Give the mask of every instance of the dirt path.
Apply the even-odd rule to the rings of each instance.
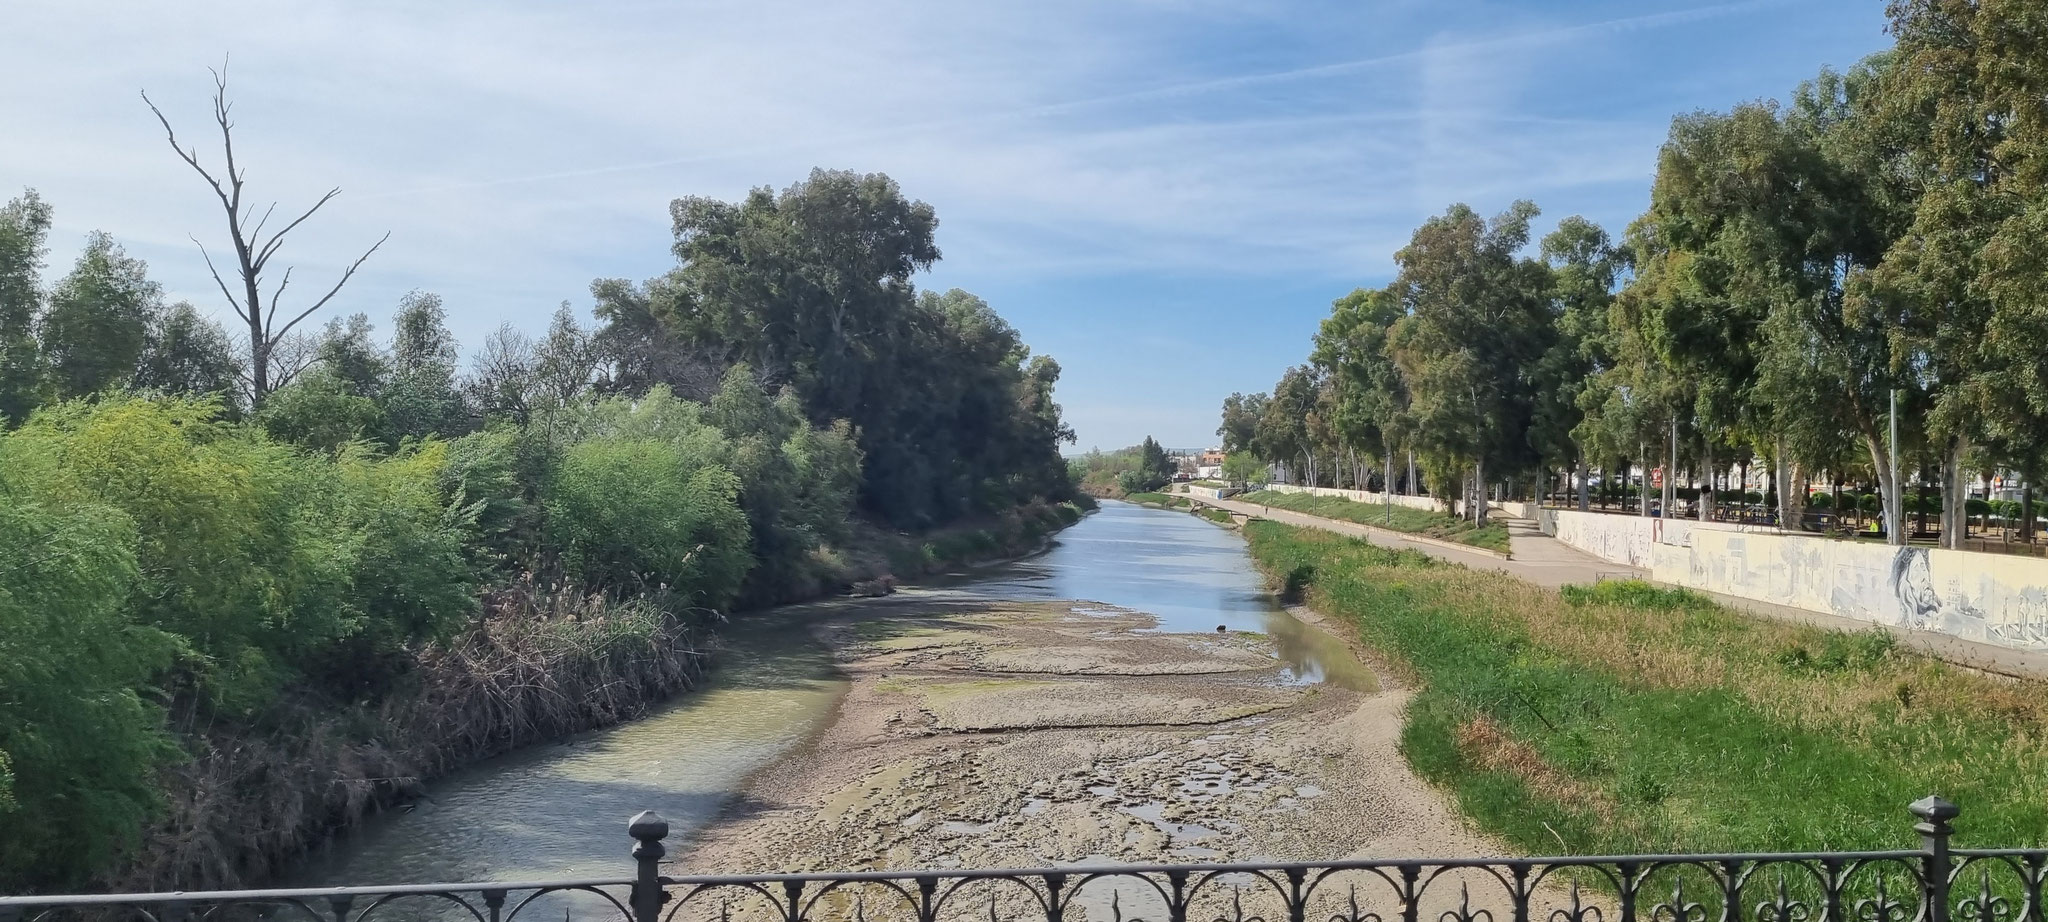
[[[849,616],[823,624],[852,683],[835,721],[810,752],[785,760],[756,779],[732,816],[678,851],[682,871],[720,872],[1035,866],[1159,861],[1328,860],[1356,857],[1469,857],[1504,852],[1470,831],[1437,793],[1412,774],[1397,750],[1405,692],[1291,683],[1262,634],[1159,634],[1150,615],[1082,603],[994,603],[929,592],[908,592],[849,608]]]

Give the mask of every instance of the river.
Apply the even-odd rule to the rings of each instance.
[[[705,687],[637,721],[512,753],[435,781],[410,809],[384,812],[310,856],[285,882],[301,886],[612,877],[630,874],[625,819],[643,809],[655,809],[670,822],[672,844],[713,823],[753,773],[802,749],[829,724],[847,684],[807,621],[847,614],[849,602],[825,602],[742,616],[722,632],[723,649]],[[1237,533],[1184,513],[1113,502],[1061,533],[1047,551],[1029,559],[956,573],[914,592],[1020,600],[1068,600],[1134,609],[1155,615],[1165,631],[1255,631],[1268,636],[1291,681],[1370,690],[1373,676],[1336,639],[1287,615],[1266,591]]]

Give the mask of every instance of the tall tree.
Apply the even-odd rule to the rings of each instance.
[[[1607,322],[1622,261],[1605,230],[1581,216],[1566,217],[1542,242],[1542,253],[1550,265],[1558,309],[1555,340],[1534,367],[1537,398],[1531,434],[1532,445],[1549,464],[1570,464],[1577,484],[1577,505],[1582,511],[1588,507],[1587,454],[1576,434],[1586,415],[1581,399],[1592,378],[1613,365],[1613,358],[1608,348]]]
[[[51,208],[31,189],[0,207],[0,430],[20,424],[40,401],[44,383],[42,356],[34,328],[42,303],[40,275],[46,250],[45,242],[51,219]]]
[[[83,397],[128,384],[135,372],[155,317],[163,311],[161,286],[148,279],[144,262],[128,256],[107,234],[92,233],[72,272],[55,287],[39,327],[50,379],[59,398]]]
[[[1555,336],[1547,265],[1515,255],[1529,242],[1529,223],[1539,210],[1524,200],[1489,222],[1461,203],[1425,223],[1395,258],[1400,270],[1393,284],[1408,314],[1396,327],[1390,349],[1408,384],[1417,443],[1443,474],[1455,470],[1465,474],[1468,513],[1479,526],[1488,521],[1484,493],[1489,471],[1522,470],[1533,461],[1526,437],[1532,411],[1531,369]]]
[[[1403,315],[1399,298],[1388,289],[1358,289],[1333,302],[1331,315],[1323,320],[1316,337],[1312,360],[1329,370],[1339,397],[1338,428],[1348,448],[1366,453],[1368,460],[1384,462],[1383,487],[1391,493],[1395,479],[1393,464],[1394,452],[1408,445],[1407,388],[1387,348],[1394,327]]]
[[[1223,401],[1222,418],[1216,433],[1221,440],[1221,447],[1228,453],[1250,452],[1254,454],[1262,454],[1256,443],[1258,429],[1268,398],[1265,393],[1245,394],[1233,393]]]
[[[455,384],[455,368],[460,348],[446,325],[446,313],[439,296],[417,290],[404,296],[394,316],[390,380],[382,396],[385,417],[394,439],[421,438],[430,435],[458,435],[466,428],[467,410]]]
[[[283,348],[292,330],[331,301],[358,269],[390,236],[388,232],[344,269],[333,285],[303,310],[287,311],[280,320],[280,299],[291,281],[292,266],[286,266],[275,287],[265,294],[264,274],[290,234],[341,191],[338,187],[330,189],[308,209],[266,237],[263,230],[277,205],[273,202],[257,215],[255,202],[244,201],[246,168],[236,164],[230,103],[227,98],[226,65],[212,72],[214,80],[213,117],[221,136],[223,167],[219,176],[200,162],[197,147],[182,147],[166,115],[143,93],[143,99],[166,132],[167,140],[179,157],[201,176],[215,194],[225,214],[239,285],[232,291],[202,243],[199,247],[218,287],[248,332],[247,385],[252,406],[259,409],[270,393],[304,370],[298,363],[282,361],[294,352]]]

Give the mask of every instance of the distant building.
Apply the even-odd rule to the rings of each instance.
[[[1220,448],[1211,448],[1201,452],[1197,459],[1197,468],[1205,468],[1214,467],[1220,469],[1225,457],[1225,452]]]

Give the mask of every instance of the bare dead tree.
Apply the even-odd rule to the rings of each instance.
[[[245,169],[237,166],[232,138],[231,104],[226,99],[226,64],[220,70],[209,69],[215,81],[214,117],[222,138],[226,183],[200,162],[196,146],[189,149],[181,146],[168,119],[143,91],[142,98],[165,129],[168,141],[178,156],[207,181],[225,210],[241,283],[242,294],[236,295],[225,281],[202,242],[194,238],[218,286],[248,330],[250,364],[244,376],[253,407],[260,407],[269,393],[289,381],[305,363],[299,358],[280,366],[279,361],[295,351],[286,339],[297,325],[326,305],[369,257],[389,238],[389,232],[352,262],[328,291],[306,308],[278,323],[279,300],[291,281],[292,266],[287,266],[266,301],[263,291],[263,275],[289,234],[341,192],[338,187],[330,189],[302,214],[266,238],[262,231],[277,204],[273,201],[250,226],[253,207],[245,209],[244,194]]]

